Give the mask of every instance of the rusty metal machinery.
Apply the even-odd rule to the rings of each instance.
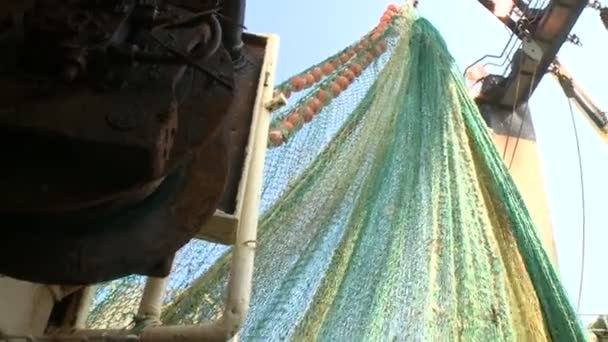
[[[498,15],[495,10],[496,1],[488,0],[478,0],[482,5],[494,13],[497,17],[523,44],[522,49],[518,49],[511,58],[510,68],[507,75],[491,75],[491,79],[486,82],[480,101],[491,103],[508,108],[527,102],[549,68],[561,46],[567,41],[579,45],[581,41],[577,36],[569,33],[588,4],[588,0],[549,0],[546,6],[539,8],[533,8],[529,6],[529,1],[513,0],[513,8],[505,15]],[[482,63],[486,58],[495,56],[486,55],[473,64]]]
[[[221,199],[229,176],[230,124],[227,114],[234,102],[235,79],[243,62],[241,37],[245,6],[244,0],[209,1],[77,0],[38,0],[21,3],[10,1],[0,5],[0,141],[4,151],[0,177],[0,217],[1,223],[0,274],[34,282],[64,284],[89,284],[132,274],[167,276],[174,252],[190,240],[212,215]]]
[[[504,70],[485,75],[477,81],[480,88],[475,100],[482,111],[489,126],[499,134],[530,140],[534,140],[534,130],[528,107],[528,101],[553,62],[558,51],[564,43],[569,42],[579,45],[581,40],[570,32],[583,11],[588,4],[588,0],[548,0],[545,6],[533,7],[537,2],[517,0],[509,1],[477,0],[495,15],[512,33],[501,55],[484,55],[468,67],[467,71],[479,66],[483,67],[490,65],[504,68]],[[499,11],[498,3],[509,4],[506,10]]]

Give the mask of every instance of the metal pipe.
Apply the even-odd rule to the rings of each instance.
[[[80,295],[80,299],[77,306],[75,314],[75,320],[73,326],[74,329],[86,329],[86,322],[90,308],[94,300],[95,292],[95,287],[90,286],[83,289]]]
[[[168,284],[168,277],[162,278],[148,277],[146,283],[137,314],[137,318],[154,323],[161,323],[160,319],[162,311],[162,305],[165,297],[167,282]]]
[[[246,4],[246,0],[225,0],[220,11],[223,18],[222,34],[222,41],[224,46],[228,51],[235,65],[239,65],[243,62],[242,49],[244,45],[242,38],[244,24],[245,20]]]

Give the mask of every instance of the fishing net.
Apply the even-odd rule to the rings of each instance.
[[[430,24],[406,7],[382,26],[343,51],[278,87],[281,92],[301,91],[291,95],[293,105],[274,113],[269,143],[274,147],[267,152],[251,308],[240,336],[244,340],[300,340],[353,341],[418,340],[439,341],[581,341],[586,340],[566,295],[554,271],[521,198],[493,144],[492,138],[470,96],[440,34]],[[192,324],[216,318],[221,314],[232,256],[228,248],[195,240],[178,253],[162,318],[164,324]],[[142,277],[130,277],[99,286],[88,325],[99,328],[129,326],[143,284]],[[333,68],[324,68],[334,60]]]

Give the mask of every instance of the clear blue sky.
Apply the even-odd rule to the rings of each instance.
[[[305,1],[258,0],[249,2],[246,25],[250,32],[279,34],[281,41],[280,46],[277,83],[334,53],[360,37],[375,25],[388,4],[396,2],[377,0],[309,0]],[[540,149],[562,279],[574,303],[578,295],[582,248],[582,217],[579,172],[574,136],[566,97],[552,78],[546,76],[530,103]],[[587,122],[575,108],[582,152],[586,203],[586,261],[581,313],[608,313],[608,298],[605,294],[605,262],[608,258],[608,250],[604,247],[608,239],[608,222],[604,212],[608,207],[605,200],[608,193],[608,148],[596,135]],[[500,54],[509,36],[503,27],[475,0],[446,1],[442,0],[420,0],[420,13],[435,24],[445,37],[455,58],[463,69],[485,54]],[[604,62],[607,56],[608,34],[595,11],[588,9],[573,31],[582,39],[583,48],[567,43],[559,54],[560,58],[601,107],[608,109],[602,93],[604,79],[608,78]]]

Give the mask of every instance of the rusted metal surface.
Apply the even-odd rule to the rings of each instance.
[[[551,0],[544,8],[531,8],[522,5],[522,1],[516,1],[518,8],[524,15],[515,20],[508,16],[498,19],[521,40],[531,42],[538,45],[541,55],[539,59],[530,56],[521,49],[513,56],[509,75],[498,83],[494,84],[491,93],[484,94],[482,99],[486,102],[495,103],[508,108],[527,102],[547,72],[556,55],[563,44],[574,37],[569,35],[571,30],[588,4],[588,0]],[[493,11],[493,2],[488,0],[480,0],[478,1],[491,11]]]
[[[187,70],[181,65],[161,66],[157,64],[131,65],[107,65],[95,62],[96,48],[84,53],[90,59],[76,58],[64,60],[60,52],[51,49],[64,41],[54,42],[50,37],[58,35],[59,29],[47,32],[34,25],[43,20],[37,17],[25,38],[27,48],[51,51],[49,58],[40,58],[35,51],[25,50],[25,65],[17,63],[6,69],[10,74],[0,80],[0,86],[5,96],[0,97],[0,107],[6,110],[0,117],[0,132],[5,146],[12,146],[8,156],[11,166],[0,173],[0,187],[15,196],[1,198],[0,212],[16,214],[42,214],[78,210],[114,201],[131,193],[136,200],[147,195],[159,179],[167,175],[191,148],[200,146],[218,124],[231,98],[229,90],[210,81],[209,77],[191,68]],[[57,13],[54,18],[51,11],[44,6],[36,16],[54,19],[53,23],[76,21],[75,17],[87,26],[94,21],[92,12]],[[201,63],[230,81],[232,70],[226,53],[218,53]],[[73,66],[76,60],[88,67],[87,72],[80,81],[60,82],[52,72]],[[179,40],[172,44],[174,48],[183,50],[199,33],[193,29],[171,36]],[[98,39],[81,35],[67,41],[76,46],[83,46]],[[164,49],[142,38],[157,55]],[[111,58],[110,47],[124,47],[109,41],[104,58]],[[161,39],[168,44],[170,32],[166,31]],[[178,120],[183,127],[182,134],[176,134]],[[105,31],[94,25],[96,36]],[[108,29],[116,29],[115,34],[122,34],[116,24]],[[14,141],[28,141],[15,147]],[[34,79],[23,77],[32,72]],[[72,29],[77,30],[82,27],[77,24]]]
[[[214,217],[202,227],[196,238],[210,241],[227,245],[233,244],[236,238],[236,233],[240,223],[244,198],[244,192],[240,192],[248,179],[250,170],[245,170],[246,159],[253,153],[253,147],[250,135],[255,128],[251,127],[255,110],[256,97],[261,96],[257,91],[260,83],[267,84],[268,80],[267,75],[263,75],[264,56],[268,53],[266,37],[244,33],[243,37],[244,45],[242,52],[243,62],[235,75],[235,99],[229,111],[228,116],[230,127],[230,171],[224,194]]]
[[[167,260],[195,234],[216,209],[228,176],[229,123],[226,114],[233,98],[234,74],[231,57],[220,43],[221,27],[213,16],[215,8],[196,8],[196,12],[167,5],[155,8],[134,5],[129,1],[84,2],[72,1],[69,6],[53,0],[44,0],[25,13],[22,33],[0,35],[0,50],[13,52],[0,54],[0,144],[5,147],[4,162],[0,172],[0,217],[2,221],[3,247],[0,251],[0,273],[20,279],[43,283],[88,284],[131,274],[142,274],[160,277],[168,274],[170,264]]]
[[[230,214],[234,213],[235,205],[235,201],[240,183],[243,169],[251,125],[252,113],[256,97],[256,92],[264,57],[265,50],[265,42],[257,37],[249,35],[244,35],[244,45],[242,53],[245,63],[235,74],[235,97],[228,114],[230,128],[229,145],[229,150],[230,170],[228,180],[224,194],[218,208],[225,212]]]

